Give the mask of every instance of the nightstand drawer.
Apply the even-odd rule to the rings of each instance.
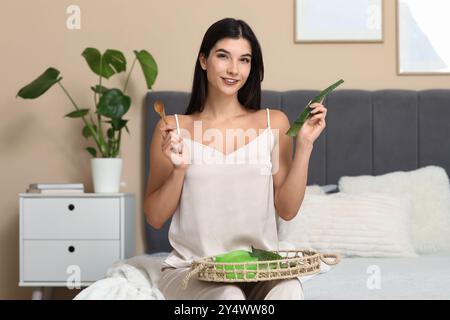
[[[40,282],[45,281],[66,282],[68,279],[71,284],[78,279],[78,274],[81,282],[92,281],[96,281],[105,277],[107,269],[116,261],[120,258],[120,241],[72,241],[68,240],[60,241],[32,240],[26,240],[23,244],[23,257],[24,261],[23,280]]]
[[[23,239],[120,239],[120,208],[119,199],[115,198],[29,198],[23,200]]]

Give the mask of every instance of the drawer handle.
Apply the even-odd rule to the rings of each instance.
[[[74,252],[75,251],[75,247],[73,246],[69,246],[68,249],[69,252]]]
[[[75,207],[73,204],[69,204],[68,209],[71,211],[73,211]]]

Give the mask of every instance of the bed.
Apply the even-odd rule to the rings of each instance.
[[[320,274],[303,284],[306,300],[333,300],[337,299],[344,300],[419,300],[427,300],[431,299],[446,300],[450,299],[450,278],[449,274],[450,266],[450,254],[438,255],[434,254],[412,258],[345,258],[334,268],[325,274]],[[380,281],[371,281],[371,278],[379,275]]]
[[[400,90],[380,90],[376,91],[354,90],[338,90],[331,93],[324,102],[328,109],[327,128],[315,143],[309,166],[308,185],[337,185],[341,177],[348,176],[353,177],[366,175],[377,176],[393,172],[414,170],[432,165],[442,167],[448,175],[450,168],[450,145],[447,140],[450,129],[450,90],[426,90],[422,91]],[[305,299],[450,299],[450,251],[440,251],[413,257],[344,257],[340,263],[327,272],[320,273],[304,282]],[[148,152],[154,127],[158,120],[153,111],[154,100],[164,100],[167,114],[183,113],[190,95],[185,92],[163,91],[148,93],[146,98],[145,133],[145,182],[149,174]],[[171,248],[168,240],[169,220],[159,231],[146,224],[146,254],[140,257],[136,266],[143,266],[147,260],[152,267],[147,273],[157,287],[158,275],[156,271]],[[307,103],[319,91],[305,90],[284,91],[262,91],[262,106],[283,110],[292,122]]]

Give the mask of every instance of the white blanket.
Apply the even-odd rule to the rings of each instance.
[[[80,292],[73,300],[165,300],[164,296],[158,288],[155,280],[155,276],[159,270],[160,259],[149,259],[144,256],[137,256],[128,260],[118,262],[108,269],[105,278],[94,283]]]

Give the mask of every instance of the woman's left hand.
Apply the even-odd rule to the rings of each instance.
[[[299,132],[297,136],[297,146],[299,146],[312,145],[319,136],[326,126],[325,117],[326,119],[327,110],[325,106],[319,103],[313,103],[310,107],[314,109],[311,112],[311,116],[306,120]]]

